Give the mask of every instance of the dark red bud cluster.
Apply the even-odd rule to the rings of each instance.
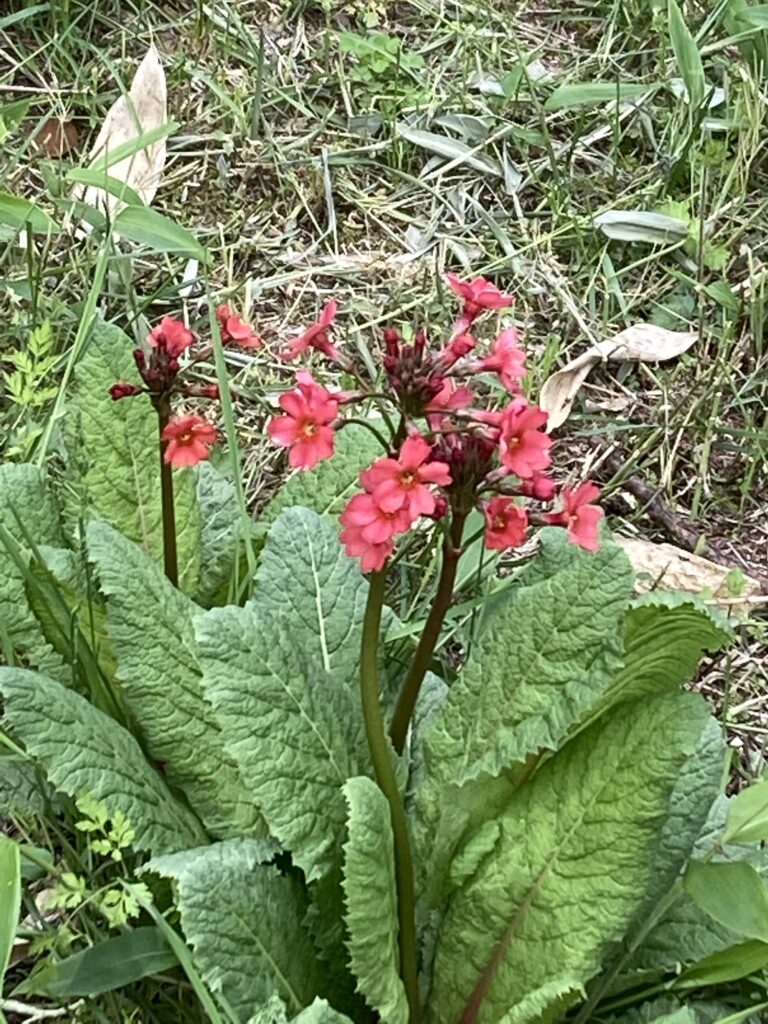
[[[110,397],[115,401],[142,393],[141,388],[126,382],[117,382],[109,388]]]

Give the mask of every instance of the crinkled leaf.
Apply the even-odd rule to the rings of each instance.
[[[358,982],[358,988],[372,1008],[378,1011],[383,1024],[408,1024],[409,1013],[405,990],[399,975],[398,920],[393,837],[388,802],[378,787],[371,779],[360,777],[348,780],[344,787],[349,813],[347,825],[348,838],[344,846],[344,890],[347,908],[345,918],[349,934],[347,943],[351,959],[351,968]]]
[[[6,715],[14,736],[23,742],[27,750],[43,767],[51,784],[57,789],[75,798],[85,794],[102,803],[110,813],[122,812],[135,832],[133,845],[136,849],[162,853],[206,842],[206,834],[193,814],[174,798],[162,778],[147,762],[136,740],[116,722],[73,691],[38,673],[20,669],[2,668],[0,672],[0,691],[6,702]]]
[[[557,749],[571,731],[601,699],[621,665],[621,621],[631,584],[631,571],[621,551],[607,540],[597,555],[588,554],[569,545],[562,530],[542,531],[541,553],[521,576],[518,583],[497,600],[467,663],[425,731],[424,753],[428,773],[416,797],[419,811],[415,832],[422,862],[430,865],[432,901],[443,899],[445,868],[463,834],[495,816],[505,803],[520,773],[534,770],[540,751]]]
[[[129,338],[115,325],[97,321],[92,330],[87,350],[76,370],[77,383],[68,432],[68,464],[79,498],[71,500],[69,511],[73,518],[104,519],[141,546],[160,565],[163,559],[161,488],[158,458],[158,428],[157,417],[147,397],[142,395],[113,402],[108,393],[109,386],[118,380],[141,384],[131,354],[133,346]],[[173,473],[180,581],[186,593],[195,593],[199,572],[200,513],[197,505],[195,471],[183,468]]]
[[[6,818],[16,815],[22,816],[43,813],[44,801],[40,786],[36,767],[33,761],[19,755],[1,755],[0,760],[0,817]]]
[[[19,563],[28,564],[30,556],[29,544],[63,545],[58,508],[47,488],[45,473],[31,465],[8,463],[0,466],[0,655],[4,655],[8,644],[23,663],[64,679],[67,673],[60,656],[48,642],[27,600],[24,571]]]
[[[690,694],[648,700],[621,710],[583,733],[545,764],[527,784],[515,792],[499,819],[501,833],[494,851],[486,857],[470,881],[451,898],[438,941],[432,999],[435,1024],[453,1024],[466,1011],[465,1020],[486,1024],[502,1020],[507,1024],[552,1020],[551,1012],[539,1006],[534,1013],[525,1001],[545,985],[584,983],[598,971],[605,949],[621,937],[642,901],[678,772],[694,751],[708,720],[706,702]]]
[[[340,786],[369,763],[359,700],[356,666],[360,643],[360,624],[367,586],[354,563],[345,557],[334,528],[318,514],[299,508],[285,512],[274,525],[265,550],[254,596],[244,608],[228,607],[201,613],[196,624],[205,688],[223,728],[227,745],[274,835],[290,850],[310,880],[323,876],[336,862],[347,813]]]
[[[293,1024],[352,1024],[352,1020],[331,1007],[325,999],[316,998],[313,1003],[294,1018]]]
[[[485,772],[493,776],[540,748],[555,750],[567,732],[607,688],[610,680],[621,667],[621,646],[617,638],[632,578],[628,563],[619,549],[608,543],[595,556],[581,551],[566,571],[511,590],[497,608],[495,618],[475,648],[432,723],[426,741],[426,755],[433,774],[458,782],[468,781]],[[548,557],[566,542],[560,531],[542,538],[542,548]]]
[[[323,875],[335,864],[346,815],[341,787],[348,777],[361,774],[355,751],[360,749],[360,714],[346,697],[346,684],[306,657],[306,648],[312,641],[251,602],[247,607],[211,609],[195,620],[206,692],[222,726],[228,748],[271,831],[292,854],[311,880]],[[289,572],[283,586],[290,587]]]
[[[200,575],[196,598],[199,603],[207,606],[214,601],[223,586],[228,582],[238,555],[242,521],[236,489],[232,480],[206,461],[198,465],[197,494],[202,523],[200,541],[201,556]]]
[[[279,995],[293,1015],[309,1005],[321,989],[321,972],[309,938],[301,923],[305,908],[303,892],[298,880],[280,874],[277,868],[264,862],[274,855],[274,846],[267,841],[240,839],[153,859],[146,868],[175,881],[182,927],[201,975],[214,992],[221,992],[239,1016],[245,1021],[254,1007]]]
[[[630,605],[624,620],[624,665],[615,677],[604,701],[605,708],[620,701],[674,690],[692,677],[703,654],[716,652],[732,639],[733,633],[723,614],[709,608],[692,594],[658,591],[638,598]]]
[[[279,620],[283,628],[301,637],[305,652],[311,660],[341,680],[349,680],[356,675],[359,662],[361,634],[368,588],[355,560],[346,557],[339,540],[339,530],[326,518],[308,509],[298,507],[283,511],[272,525],[261,556],[252,602]]]
[[[150,756],[161,763],[169,783],[183,792],[210,832],[222,838],[263,832],[263,823],[232,759],[226,754],[224,739],[212,707],[204,695],[192,620],[198,607],[168,581],[162,571],[142,550],[105,522],[90,523],[87,530],[88,555],[97,568],[101,589],[107,599],[109,632],[118,663],[118,677],[132,714],[144,737]]]
[[[332,517],[338,517],[346,503],[359,486],[358,475],[377,455],[382,454],[380,444],[369,430],[356,424],[352,424],[337,433],[334,457],[323,461],[309,472],[296,471],[280,489],[260,515],[257,527],[259,533],[265,533],[283,510],[295,506],[301,506]]]

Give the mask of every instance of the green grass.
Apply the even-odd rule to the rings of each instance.
[[[766,260],[768,209],[766,36],[737,15],[742,2],[686,2],[681,8],[693,41],[671,44],[666,2],[655,0],[577,0],[506,4],[352,1],[346,4],[242,2],[165,4],[72,0],[30,4],[15,0],[0,14],[0,113],[7,125],[0,160],[0,189],[36,200],[52,214],[67,169],[84,157],[107,110],[152,40],[163,56],[169,87],[169,113],[182,127],[169,139],[167,167],[154,207],[193,231],[212,254],[209,286],[253,319],[268,344],[255,361],[232,366],[248,502],[258,507],[275,487],[274,456],[263,444],[264,400],[290,379],[276,357],[279,342],[335,294],[348,344],[370,345],[373,331],[388,320],[427,323],[445,309],[438,273],[444,268],[491,275],[518,296],[516,317],[531,355],[533,393],[551,371],[598,340],[641,320],[699,334],[694,348],[672,363],[636,366],[612,364],[596,368],[559,440],[560,456],[577,476],[588,472],[605,486],[612,526],[652,539],[671,540],[621,486],[626,474],[640,478],[733,563],[767,576],[768,362]],[[35,236],[26,252],[0,230],[0,457],[56,459],[60,422],[51,420],[101,254],[97,240]],[[194,322],[206,320],[204,284],[184,298],[186,259],[118,246],[94,298],[100,311],[141,338],[148,322],[183,308]],[[722,709],[746,776],[761,773],[766,733],[765,605],[755,601],[755,614],[739,648],[702,675],[701,687]],[[656,211],[686,220],[690,232],[682,244],[608,239],[593,219],[608,210]],[[73,120],[80,136],[77,151],[57,160],[39,153],[32,139],[51,115]],[[166,1020],[163,1009],[135,1013],[108,1001],[92,1020]],[[705,74],[698,105],[686,103],[672,80],[686,77],[696,95],[696,61],[692,44]],[[26,354],[22,395],[8,388],[16,351]],[[413,130],[442,135],[442,156],[414,141]],[[566,85],[603,83],[583,105]],[[40,351],[29,338],[48,319],[53,333]],[[614,476],[604,469],[606,452],[619,451],[624,467]],[[30,101],[18,126],[8,103]],[[626,102],[605,102],[608,86]],[[619,412],[605,408],[617,396],[625,400]]]

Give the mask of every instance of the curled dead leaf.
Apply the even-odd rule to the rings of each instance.
[[[675,358],[691,347],[697,336],[695,332],[680,332],[672,331],[650,324],[637,324],[623,330],[611,338],[594,344],[590,349],[550,376],[541,389],[538,405],[548,414],[547,431],[551,432],[567,420],[578,392],[595,364],[604,360],[643,362],[658,362]]]
[[[105,156],[142,135],[165,124],[167,120],[167,92],[165,75],[156,48],[151,46],[137,69],[128,93],[119,97],[109,110],[89,156],[89,166],[101,165]],[[166,154],[166,142],[163,138],[105,168],[105,172],[109,177],[125,184],[138,194],[145,204],[150,205],[156,193],[164,169]],[[113,216],[123,204],[118,196],[110,194],[102,189],[89,185],[84,191],[80,189],[76,195],[87,203]]]
[[[636,588],[639,592],[647,592],[654,589],[683,591],[700,595],[732,613],[748,612],[753,605],[750,599],[759,597],[762,592],[760,583],[745,575],[739,577],[739,587],[733,587],[733,570],[667,543],[656,543],[641,539],[614,536],[615,541],[624,549],[637,575]]]

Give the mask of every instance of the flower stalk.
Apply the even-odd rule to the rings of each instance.
[[[378,665],[379,638],[386,579],[386,569],[371,574],[369,590],[363,626],[360,672],[362,706],[365,729],[377,784],[388,801],[393,832],[399,930],[400,972],[409,1005],[409,1024],[419,1024],[421,1017],[418,982],[418,961],[415,916],[414,872],[407,820],[404,805],[398,787],[379,698]]]
[[[458,565],[461,554],[461,542],[467,513],[456,511],[453,517],[450,529],[444,540],[441,570],[436,592],[423,630],[407,675],[400,690],[390,726],[390,738],[398,754],[402,753],[413,713],[421,686],[432,660],[446,615],[451,603]]]
[[[158,418],[159,434],[159,456],[160,460],[164,569],[166,576],[174,586],[178,586],[178,563],[173,482],[171,463],[165,460],[166,441],[162,438],[171,417],[170,400],[166,397],[160,397],[155,404]]]

